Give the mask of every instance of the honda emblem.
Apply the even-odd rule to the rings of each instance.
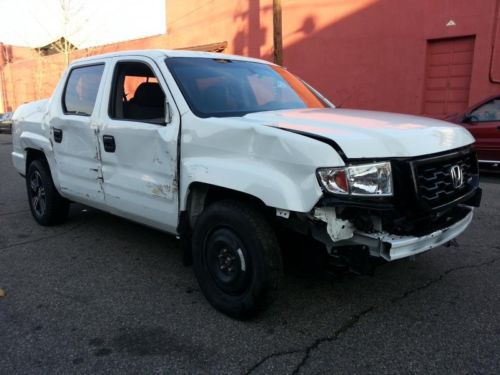
[[[457,189],[463,186],[464,182],[464,178],[462,169],[459,165],[455,165],[451,167],[450,171],[452,183],[454,188]]]

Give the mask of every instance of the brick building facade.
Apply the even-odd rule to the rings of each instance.
[[[441,115],[461,110],[487,96],[500,92],[500,0],[483,0],[479,2],[456,0],[443,1],[427,0],[283,0],[283,25],[284,65],[317,88],[335,103],[343,106],[419,114]],[[191,47],[239,54],[270,60],[272,55],[272,0],[170,0],[166,3],[167,29],[164,35],[76,51],[71,54],[71,59],[93,54],[122,50],[150,48],[182,48]],[[35,51],[17,47],[0,45],[0,112],[14,109],[21,103],[50,96],[65,66],[62,55],[39,56]]]

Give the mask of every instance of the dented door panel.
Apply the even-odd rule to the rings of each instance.
[[[177,129],[173,126],[163,126],[134,122],[113,120],[109,122],[102,128],[101,133],[113,136],[116,144],[116,152],[105,152],[101,141],[102,169],[106,202],[110,209],[118,214],[164,230],[173,231],[177,224],[176,142],[177,136]]]
[[[137,120],[112,118],[107,111],[102,111],[99,140],[102,166],[103,186],[108,210],[116,214],[168,232],[176,232],[178,217],[177,154],[177,146],[180,118],[171,95],[156,64],[150,59],[137,56],[114,59],[113,70],[117,63],[124,62],[144,63],[152,69],[172,110],[171,118],[168,124],[155,124]],[[113,82],[109,78],[105,88],[107,94],[103,100],[103,108],[108,108],[112,90]],[[103,141],[104,136],[114,138],[115,151],[107,151]]]
[[[54,92],[54,96],[61,98],[51,103],[48,118],[48,135],[53,148],[53,154],[55,166],[52,172],[57,176],[54,180],[58,183],[58,190],[64,197],[99,208],[105,208],[104,195],[102,184],[100,155],[97,136],[98,132],[98,121],[103,93],[107,78],[109,66],[104,60],[97,60],[90,65],[100,65],[104,67],[98,83],[94,106],[90,116],[85,115],[66,113],[62,105],[65,85],[71,74],[71,70],[67,73]],[[73,69],[89,66],[85,64],[80,65],[76,64]],[[57,130],[59,137],[54,134]]]
[[[52,141],[56,166],[55,170],[58,176],[59,186],[61,193],[68,197],[82,199],[88,202],[103,203],[104,199],[100,178],[100,164],[97,138],[95,133],[96,129],[91,127],[90,123],[90,119],[79,116],[68,116],[64,118],[54,118],[51,124],[51,128],[61,129],[63,136],[63,141],[59,143]]]

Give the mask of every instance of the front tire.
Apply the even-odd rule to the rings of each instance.
[[[48,165],[44,162],[40,160],[35,160],[29,165],[26,177],[26,183],[28,199],[32,215],[37,222],[44,226],[52,226],[64,222],[67,217],[69,209],[69,202],[58,193],[53,182]]]
[[[201,289],[210,304],[220,311],[234,318],[243,318],[251,316],[268,307],[275,298],[283,270],[281,255],[276,237],[271,227],[263,215],[250,207],[234,201],[220,201],[211,205],[201,214],[196,223],[193,233],[193,260],[194,270]]]

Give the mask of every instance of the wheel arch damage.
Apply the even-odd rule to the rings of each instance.
[[[192,232],[198,218],[205,209],[212,203],[223,200],[233,200],[249,204],[267,216],[273,215],[273,209],[266,206],[264,202],[258,198],[249,194],[234,190],[210,184],[198,182],[194,182],[189,186],[186,201],[186,205],[185,210],[180,211],[177,232],[179,234],[183,251],[183,262],[186,266],[192,264],[191,239]]]
[[[323,192],[317,180],[316,169],[322,166],[343,166],[344,162],[337,152],[328,144],[302,135],[267,126],[257,125],[243,118],[200,119],[193,117],[183,120],[184,126],[182,130],[180,174],[180,211],[186,210],[188,193],[193,183],[201,183],[244,193],[259,199],[267,206],[297,212],[309,212],[322,196]]]

